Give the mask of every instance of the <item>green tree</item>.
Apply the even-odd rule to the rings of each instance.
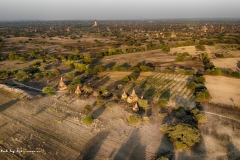
[[[53,87],[45,87],[42,89],[42,93],[44,93],[48,95],[52,95],[56,92],[55,91]]]
[[[205,89],[201,91],[196,93],[196,101],[198,102],[202,102],[207,101],[211,99],[211,96],[208,90]]]
[[[196,128],[188,124],[183,123],[179,123],[179,124],[171,126],[169,126],[166,124],[162,125],[161,129],[160,130],[165,133],[167,134],[170,139],[174,144],[177,149],[186,149],[193,146],[201,140],[200,137],[200,131]]]

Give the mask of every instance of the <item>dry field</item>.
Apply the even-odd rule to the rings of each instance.
[[[217,67],[224,69],[230,69],[234,71],[239,70],[240,68],[240,58],[219,58],[215,59],[211,59],[211,62],[213,62],[213,64]]]
[[[193,55],[193,56],[198,54],[201,53],[203,52],[201,52],[196,50],[195,46],[185,46],[183,47],[171,48],[170,53],[172,54],[176,52],[179,53],[187,52],[191,55]]]
[[[240,104],[240,80],[238,79],[220,76],[205,76],[206,80],[205,84],[208,90],[209,90],[212,97],[211,102],[218,104],[237,105],[239,106]]]
[[[184,62],[176,62],[176,56],[175,56],[162,52],[161,48],[160,50],[156,50],[141,52],[137,52],[133,53],[116,55],[103,57],[103,58],[100,62],[104,64],[111,64],[112,66],[116,64],[117,65],[122,65],[126,64],[131,66],[135,66],[138,62],[142,62],[149,63],[153,64],[156,68],[157,69],[164,69],[170,67],[170,68],[174,67],[178,67],[191,68],[196,70],[201,69],[201,71],[204,67],[202,63],[199,63],[191,60],[187,60]]]

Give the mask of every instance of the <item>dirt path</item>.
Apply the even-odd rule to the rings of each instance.
[[[239,120],[229,117],[222,115],[214,113],[203,111],[199,111],[206,114],[208,114],[218,116],[223,118],[227,118],[227,119],[235,121],[240,123],[240,120]]]

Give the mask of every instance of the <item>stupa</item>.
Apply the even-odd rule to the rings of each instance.
[[[98,25],[97,20],[95,20],[93,26],[93,27],[97,27]]]
[[[71,31],[71,28],[69,26],[66,31],[69,32]]]
[[[127,95],[125,91],[124,91],[122,95],[122,99],[127,99],[128,96]]]
[[[134,89],[133,90],[131,94],[127,99],[128,104],[129,103],[133,103],[138,101],[138,97]]]
[[[139,111],[139,107],[137,102],[133,108],[134,113],[135,112]]]
[[[80,86],[78,85],[75,91],[75,94],[80,95],[81,93]]]
[[[58,88],[60,91],[67,90],[67,87],[65,83],[63,82],[63,78],[61,77]]]

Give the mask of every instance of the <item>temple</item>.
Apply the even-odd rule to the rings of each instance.
[[[58,88],[60,91],[67,90],[67,87],[65,83],[63,82],[63,78],[61,77]]]

